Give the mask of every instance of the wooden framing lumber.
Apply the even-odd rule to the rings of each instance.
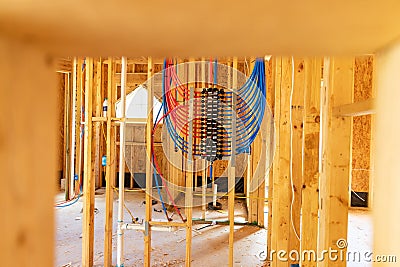
[[[271,250],[272,220],[272,213],[273,193],[273,166],[272,164],[274,156],[275,150],[275,132],[274,111],[275,101],[274,103],[275,97],[275,82],[276,62],[275,58],[270,58],[269,69],[266,69],[270,72],[271,78],[269,82],[267,78],[268,85],[267,90],[268,88],[267,95],[267,101],[271,109],[270,129],[269,134],[270,132],[269,147],[270,148],[269,161],[268,186],[268,208],[267,229],[267,238],[266,247],[267,255],[269,255]]]
[[[169,158],[168,167],[168,175],[167,177],[169,185],[169,189],[173,198],[175,195],[176,184],[175,182],[176,176],[175,178],[174,173],[176,168],[174,164],[173,156],[175,152],[174,149],[174,144],[172,140],[168,135],[168,133],[166,133],[167,138],[165,139],[164,148],[166,148],[167,154],[168,160]],[[171,205],[173,204],[171,203],[167,203]],[[163,200],[166,201],[168,200]]]
[[[342,117],[350,117],[367,115],[374,114],[375,112],[375,99],[367,99],[367,100],[355,102],[356,103],[346,104],[341,105],[333,108],[333,116]]]
[[[145,73],[127,73],[127,78],[126,82],[128,86],[131,85],[144,83],[147,79],[147,74]],[[114,79],[116,83],[116,85],[120,85],[121,83],[121,74],[119,73],[120,74],[116,73],[118,74],[114,74]]]
[[[323,74],[324,84],[321,95],[321,104],[322,116],[321,120],[322,140],[322,160],[320,182],[320,205],[319,252],[330,249],[338,249],[337,242],[342,239],[347,239],[349,189],[351,162],[352,118],[346,117],[335,117],[332,112],[334,104],[339,105],[352,102],[353,96],[353,80],[354,58],[332,58],[324,58],[324,72]],[[326,257],[325,260],[318,263],[318,267],[323,267],[327,266],[332,267],[346,266],[346,261],[334,261]],[[346,247],[342,250],[346,253]]]
[[[77,84],[76,97],[76,106],[74,107],[76,111],[75,114],[76,119],[75,120],[75,149],[75,171],[74,176],[78,174],[78,180],[75,180],[75,195],[80,194],[80,184],[82,180],[82,139],[81,137],[82,127],[81,123],[82,119],[82,104],[83,78],[83,62],[82,58],[78,58],[77,67]]]
[[[291,200],[290,179],[290,126],[289,122],[290,112],[290,95],[292,79],[291,70],[291,59],[287,57],[277,57],[275,67],[275,113],[276,135],[276,146],[275,155],[273,163],[273,184],[272,223],[270,231],[272,232],[271,239],[271,250],[277,251],[282,250],[289,251],[289,243],[290,233],[292,228],[290,218],[290,204]],[[288,262],[279,261],[276,257],[272,259],[272,267],[289,267]]]
[[[371,130],[370,147],[370,171],[369,181],[368,204],[368,209],[372,209],[373,205],[374,195],[374,186],[374,182],[376,175],[376,170],[375,166],[377,158],[376,157],[376,130],[377,132],[376,125],[376,114],[371,114],[371,127],[370,132]],[[372,81],[372,98],[375,99],[377,94],[376,89],[376,79],[377,75],[376,70],[377,72],[376,64],[376,60],[374,57],[372,76],[373,74]]]
[[[93,158],[92,156],[93,164],[93,174],[95,181],[95,187],[97,188],[101,186],[101,153],[100,149],[101,135],[102,135],[101,130],[101,122],[94,122],[93,125],[94,126],[93,133]],[[94,113],[93,111],[94,116],[99,117],[102,115],[102,105],[103,101],[102,96],[102,70],[103,64],[101,63],[101,59],[96,59],[94,63],[95,64],[94,69],[95,70],[94,75],[94,88],[93,92],[94,108]]]
[[[57,85],[53,62],[46,52],[39,50],[28,43],[21,43],[8,38],[0,38],[0,137],[0,157],[1,183],[0,206],[2,213],[0,224],[0,257],[2,266],[38,266],[47,267],[54,266],[55,237],[54,232],[55,228],[54,211],[55,179],[56,167],[58,134],[56,128],[58,124],[57,117]]]
[[[266,183],[265,179],[269,177],[269,169],[267,170],[266,166],[265,166],[267,162],[266,161],[260,162],[262,161],[259,162],[265,165],[261,168],[262,172],[261,175],[262,175],[261,179],[262,179],[259,185],[259,188],[257,198],[257,203],[258,201],[257,208],[257,218],[258,226],[263,227],[265,226],[265,222],[264,218],[265,218],[264,214],[265,202],[265,195]],[[266,134],[262,136],[263,138],[262,142],[263,146],[262,148],[264,148],[261,153],[267,153],[266,146],[263,145],[266,144],[268,136]],[[267,132],[267,128],[265,128],[265,133]]]
[[[264,217],[266,180],[269,175],[269,171],[267,163],[271,162],[271,155],[269,154],[271,147],[270,140],[269,138],[271,137],[269,133],[272,131],[271,124],[271,117],[269,117],[269,106],[266,104],[265,109],[264,117],[261,124],[259,133],[258,134],[253,145],[252,162],[252,180],[250,188],[255,189],[252,195],[251,194],[252,199],[250,199],[252,204],[252,214],[255,214],[254,218],[258,225],[262,227],[264,226]],[[266,86],[268,89],[269,78],[270,77],[266,77],[266,82]],[[265,99],[266,103],[268,95],[266,93]],[[266,71],[266,76],[269,74]],[[266,66],[267,71],[268,66]]]
[[[71,152],[70,146],[71,134],[71,79],[71,73],[69,72],[64,74],[65,83],[64,84],[64,91],[65,89],[64,96],[64,137],[63,144],[64,142],[63,161],[63,177],[65,180],[65,199],[68,200],[70,199],[70,191],[74,190],[70,188],[74,181],[70,179],[71,175],[71,156],[70,152]]]
[[[271,59],[264,58],[265,68],[266,93],[265,122],[265,130],[262,129],[263,135],[263,141],[264,151],[261,152],[267,153],[265,156],[265,163],[263,183],[259,186],[263,188],[261,189],[258,194],[258,216],[262,218],[263,225],[264,227],[268,225],[268,229],[270,226],[270,219],[272,219],[270,212],[272,209],[272,197],[272,193],[265,191],[272,189],[272,163],[274,155],[274,134],[275,130],[274,126],[273,105],[272,101],[273,101],[275,93],[273,89],[274,87],[273,64]],[[268,249],[270,245],[269,240],[269,230],[267,236],[266,248]],[[265,210],[266,206],[268,211],[266,218],[265,216]],[[266,196],[269,196],[267,201]]]
[[[147,62],[148,58],[146,57],[143,56],[139,57],[131,57],[127,59],[127,63],[128,65],[135,64],[146,64],[147,66],[148,60]],[[164,58],[162,57],[153,57],[153,64],[163,64],[164,60]],[[121,58],[116,58],[114,59],[113,59],[115,63],[120,64],[121,64],[122,61]],[[106,60],[102,63],[107,64],[108,64],[108,60]]]
[[[321,74],[322,58],[309,58],[304,61],[305,78],[304,109],[303,139],[303,163],[302,196],[302,201],[301,208],[303,216],[301,216],[301,238],[300,251],[310,250],[317,251],[318,237],[318,220],[319,198],[319,146],[320,124],[320,102]],[[308,260],[308,258],[303,258],[300,264],[304,267],[317,267],[317,262],[313,260]]]
[[[56,72],[61,73],[67,74],[72,72],[73,64],[72,60],[71,59],[63,58],[59,58],[56,63]]]
[[[291,3],[291,10],[287,11],[287,3],[283,1],[258,1],[251,4],[242,3],[230,7],[229,18],[236,18],[258,11],[268,10],[272,15],[257,18],[246,17],[246,24],[241,20],[228,21],[216,28],[213,20],[202,20],[204,12],[210,17],[218,17],[226,7],[226,3],[208,0],[202,2],[201,6],[181,0],[172,5],[168,2],[162,2],[155,6],[139,5],[135,2],[125,1],[120,3],[108,2],[101,5],[91,1],[82,5],[72,4],[68,1],[57,1],[45,9],[31,1],[25,0],[18,3],[1,2],[2,31],[4,36],[21,40],[24,35],[30,33],[30,39],[52,55],[94,54],[99,55],[112,54],[155,55],[229,55],[263,54],[267,51],[272,54],[284,55],[293,54],[343,55],[372,53],[399,37],[397,20],[400,3],[389,1],[375,5],[377,0],[365,0],[361,6],[358,1],[322,2],[318,0],[309,0],[305,3],[298,1]],[[149,13],[154,13],[154,23],[127,24],[125,20],[134,14],[136,21],[146,22]],[[233,45],[226,45],[231,39],[230,35],[245,39],[252,46],[239,43]],[[168,31],[165,30],[165,21],[171,18],[182,23],[177,27],[169,27]],[[146,40],[154,40],[154,36],[158,36],[157,45],[148,45]],[[254,30],[254,35],[237,31],[246,28]],[[90,16],[82,16],[82,10],[94,10]],[[74,20],[66,24],[64,14],[69,14]],[[43,25],[53,25],[45,31],[35,22],[39,22]],[[207,33],[207,38],[198,38],[199,33]],[[228,20],[228,15],[224,15],[220,20]],[[197,36],[197,43],[193,46],[193,39]],[[184,12],[191,9],[195,12]],[[180,40],[178,45],[174,40]],[[288,18],[284,22],[281,18]],[[211,44],[209,40],[215,40]]]
[[[69,193],[69,198],[71,199],[74,197],[75,193],[75,166],[76,143],[77,139],[76,137],[77,125],[76,121],[77,119],[76,112],[77,114],[77,93],[78,89],[77,80],[77,76],[78,60],[75,56],[73,60],[72,79],[72,99],[71,112],[72,110],[71,119],[71,136],[70,141],[71,139],[70,149],[71,147],[70,154],[70,162]]]
[[[293,87],[291,109],[291,116],[292,120],[290,123],[291,132],[290,133],[291,136],[289,144],[291,147],[291,180],[291,190],[293,190],[291,197],[292,200],[290,213],[291,227],[289,242],[289,246],[290,250],[300,251],[300,218],[301,202],[302,198],[301,193],[303,170],[302,171],[303,159],[303,133],[304,111],[304,93],[306,85],[305,67],[304,58],[292,58],[291,61],[294,81],[292,81]],[[299,262],[289,259],[289,264],[295,264]]]
[[[84,194],[83,209],[82,242],[82,266],[87,267],[93,266],[94,238],[94,205],[95,183],[92,174],[92,154],[91,150],[92,144],[92,102],[93,80],[93,58],[86,58],[85,99],[85,122],[84,145],[84,181],[83,190]]]
[[[246,193],[248,205],[248,221],[251,223],[257,223],[258,218],[257,214],[258,210],[257,206],[258,202],[257,200],[258,194],[258,186],[254,182],[254,176],[258,163],[260,151],[260,139],[261,139],[260,135],[257,135],[254,141],[251,145],[250,149],[250,153],[248,156],[247,162],[246,181],[247,186],[246,187]],[[254,68],[256,59],[252,56],[250,59],[248,76],[250,76],[252,71]]]
[[[146,128],[146,153],[147,157],[146,164],[146,196],[145,198],[146,202],[145,219],[144,248],[144,267],[151,267],[151,226],[149,223],[152,218],[152,185],[153,169],[151,157],[152,156],[151,147],[152,136],[153,122],[153,99],[154,97],[152,75],[153,77],[153,69],[154,65],[151,57],[149,57],[147,62],[148,66],[148,74],[147,87],[148,95],[147,104],[148,114]]]
[[[247,167],[247,171],[245,175],[246,179],[246,191],[248,211],[248,221],[252,223],[256,223],[260,226],[264,226],[264,213],[265,183],[265,179],[267,175],[266,164],[267,152],[267,136],[268,122],[269,118],[264,117],[263,121],[262,121],[259,133],[251,146],[251,153],[248,158]],[[249,71],[251,72],[254,68],[256,58],[250,58]]]
[[[186,245],[185,266],[187,267],[191,266],[191,259],[192,237],[192,220],[193,198],[193,176],[194,172],[193,155],[193,130],[194,108],[194,93],[195,70],[194,57],[189,60],[188,78],[189,94],[189,115],[188,122],[189,126],[188,149],[186,179],[185,207],[186,223],[187,223],[186,230]]]
[[[248,178],[249,182],[248,186],[249,194],[249,205],[248,214],[249,218],[248,220],[250,223],[259,224],[258,219],[258,191],[259,187],[256,174],[257,168],[260,161],[261,145],[261,137],[259,133],[251,146],[251,153],[249,156],[248,166],[249,166]]]
[[[231,147],[231,157],[228,164],[228,207],[229,229],[229,237],[228,241],[229,249],[229,254],[228,265],[232,267],[234,264],[234,225],[235,191],[236,165],[236,112],[233,112],[232,122]],[[230,74],[233,70],[232,77],[232,107],[236,107],[237,95],[236,96],[238,84],[237,69],[238,61],[237,57],[233,57],[233,68],[228,68]],[[231,75],[228,75],[229,80]],[[230,83],[230,81],[227,82]]]
[[[115,64],[112,58],[109,58],[108,61],[109,62],[107,70],[107,91],[108,105],[106,127],[106,155],[107,159],[105,179],[106,181],[106,215],[105,222],[104,245],[104,266],[108,267],[112,266],[112,252],[113,248],[112,244],[113,228],[113,207],[114,193],[113,188],[115,184],[115,170],[116,166],[115,155],[115,127],[111,125],[112,119],[115,115],[115,86],[113,82],[113,73],[115,68]]]

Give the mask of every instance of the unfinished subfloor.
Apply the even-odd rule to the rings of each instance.
[[[82,217],[82,199],[75,204],[64,208],[56,208],[56,259],[55,266],[81,266],[81,259],[82,249],[81,245]],[[207,224],[196,224],[193,228],[192,257],[192,266],[206,267],[215,266],[226,266],[228,257],[228,243],[229,225],[216,225],[197,230]],[[234,248],[235,266],[251,267],[266,265],[257,257],[266,247],[266,231],[258,226],[235,226],[235,244]],[[184,266],[185,252],[185,229],[174,232],[152,232],[152,266]],[[348,243],[349,251],[371,251],[372,241],[372,224],[369,211],[353,210],[349,212],[349,228]],[[96,190],[95,204],[96,210],[95,221],[94,266],[103,266],[105,211],[105,200],[104,189]],[[125,266],[143,266],[144,245],[142,232],[128,229],[125,233]],[[143,202],[145,196],[144,192],[126,192],[125,197],[126,205],[140,221],[144,217],[145,209]],[[244,221],[247,216],[244,200],[235,200],[235,221]],[[220,211],[207,211],[207,219],[223,220],[228,214],[226,210]],[[372,263],[360,262],[348,262],[348,267],[372,266]],[[160,212],[153,211],[153,220],[165,220],[165,215]],[[113,234],[113,262],[116,262],[116,234]],[[114,203],[114,232],[116,232],[117,212],[117,199]],[[201,215],[201,208],[194,208],[193,217],[198,219]],[[131,217],[125,209],[125,222],[131,222]],[[161,211],[160,202],[152,207]],[[224,208],[228,207],[225,199],[221,199]],[[179,215],[174,215],[174,221],[180,221]],[[56,199],[62,199],[63,195],[59,194]]]

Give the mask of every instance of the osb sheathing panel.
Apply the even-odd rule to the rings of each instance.
[[[227,176],[227,174],[228,160],[216,160],[213,165],[214,165],[213,170],[214,174],[213,172],[214,177],[218,177]]]
[[[352,190],[359,192],[369,192],[370,163],[370,151],[371,129],[371,115],[353,117],[353,138],[352,161]],[[373,82],[372,78],[373,72],[373,56],[365,56],[363,57],[357,57],[355,61],[354,90],[354,102],[366,100],[372,97],[372,86]]]
[[[126,128],[126,161],[128,166],[131,166],[132,170],[126,169],[127,172],[133,170],[133,173],[145,173],[147,154],[146,156],[145,141],[145,124],[142,125],[128,125]],[[167,174],[168,162],[166,157],[163,151],[163,147],[159,145],[161,141],[161,127],[157,127],[155,133],[154,138],[155,146],[154,151],[163,174]],[[117,159],[119,156],[119,151],[117,151]],[[117,166],[118,168],[118,161]]]

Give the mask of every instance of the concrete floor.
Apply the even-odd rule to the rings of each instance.
[[[65,208],[56,208],[56,255],[55,266],[80,266],[81,257],[82,199],[75,204]],[[228,250],[228,238],[229,230],[228,226],[215,225],[193,233],[192,252],[192,266],[198,267],[227,266]],[[257,257],[266,247],[266,230],[253,226],[235,226],[235,266],[251,267],[266,265]],[[180,230],[176,232],[152,232],[152,266],[184,266],[185,252],[185,230]],[[349,227],[348,244],[349,250],[371,251],[372,243],[371,239],[372,231],[372,224],[369,212],[365,211],[351,211],[349,215]],[[95,231],[94,262],[95,266],[103,266],[105,205],[104,190],[97,190],[95,200],[98,211],[95,215]],[[125,266],[143,266],[143,253],[144,248],[143,233],[139,231],[131,230],[125,233]],[[142,204],[144,197],[144,192],[127,192],[125,196],[125,201],[128,208],[133,212],[135,217],[144,218],[145,205]],[[235,221],[244,221],[247,215],[243,200],[235,200]],[[224,220],[227,216],[227,212],[208,211],[206,217],[211,220]],[[347,266],[354,267],[367,267],[373,265],[363,262],[349,262]],[[116,264],[116,235],[113,234],[113,263]],[[166,216],[162,213],[153,212],[153,220],[164,220]],[[114,201],[114,229],[116,229],[117,201]],[[201,209],[197,208],[193,210],[193,217],[201,217]],[[130,222],[130,215],[125,211],[125,221]],[[226,209],[226,200],[222,199],[221,202]],[[178,216],[174,214],[174,221],[180,221]],[[161,209],[161,204],[156,204],[154,208]],[[194,225],[195,230],[205,225]],[[63,195],[59,194],[56,198],[61,200]]]

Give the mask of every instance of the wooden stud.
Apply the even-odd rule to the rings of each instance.
[[[324,84],[321,96],[321,104],[322,116],[321,120],[322,138],[322,160],[320,182],[320,212],[319,251],[338,248],[336,243],[341,239],[347,239],[348,210],[349,196],[349,187],[351,163],[351,147],[352,125],[352,118],[342,117],[334,117],[332,113],[333,105],[340,105],[352,102],[353,94],[353,72],[354,58],[324,58]],[[346,266],[346,261],[335,261],[325,258],[325,260],[318,263],[318,266]]]
[[[257,218],[258,207],[257,209],[258,203],[257,199],[258,195],[258,186],[255,185],[254,180],[254,175],[258,162],[260,151],[260,138],[261,138],[258,134],[250,148],[250,152],[252,152],[248,155],[247,168],[247,177],[246,181],[247,185],[248,217],[248,220],[250,223],[257,222],[258,216]],[[255,64],[255,58],[251,56],[250,60],[249,69],[248,77],[254,68]]]
[[[170,142],[170,158],[171,162],[170,167],[170,172],[171,176],[170,180],[173,185],[171,188],[171,193],[175,200],[179,195],[180,193],[181,192],[177,191],[185,185],[184,177],[184,173],[182,170],[182,160],[183,154],[181,150],[177,149],[175,151],[175,146],[171,139]],[[181,67],[177,68],[179,77],[182,77],[182,72],[183,68]],[[180,102],[183,100],[179,97],[179,94],[177,94],[177,101]]]
[[[289,144],[291,147],[291,161],[292,171],[291,175],[292,179],[291,190],[293,190],[291,197],[292,199],[290,216],[291,224],[291,228],[289,240],[289,251],[293,250],[300,251],[300,214],[302,195],[301,197],[302,178],[303,144],[304,99],[304,92],[306,84],[305,67],[304,58],[292,58],[291,62],[293,69],[290,70],[294,72],[294,78],[291,108],[292,117],[291,128],[291,140]],[[289,264],[296,264],[298,261],[289,260]]]
[[[188,152],[186,178],[185,208],[185,213],[187,221],[186,234],[186,247],[185,266],[191,266],[191,259],[192,237],[192,220],[193,198],[193,174],[194,170],[193,157],[193,128],[194,90],[195,67],[194,60],[192,57],[189,61],[188,77],[189,95],[189,119],[188,123],[189,125],[188,148]]]
[[[85,267],[89,267],[93,266],[94,238],[94,205],[95,183],[92,174],[92,161],[91,159],[92,155],[91,151],[92,129],[92,101],[93,79],[93,58],[86,58],[85,101],[85,122],[84,145],[84,183],[83,190],[84,194],[83,209],[82,242],[82,265]]]
[[[66,200],[70,199],[70,194],[71,188],[71,184],[73,184],[73,180],[70,180],[71,174],[71,159],[70,150],[71,152],[70,146],[71,128],[70,130],[71,124],[71,116],[70,118],[71,110],[71,73],[65,73],[64,76],[65,80],[64,87],[65,91],[64,98],[64,142],[63,165],[63,177],[65,180],[65,198]]]
[[[71,142],[70,149],[71,147],[70,156],[70,175],[69,188],[70,186],[69,193],[69,198],[72,199],[75,194],[75,173],[76,171],[75,164],[76,144],[77,138],[76,134],[77,130],[77,115],[76,117],[77,109],[77,93],[78,89],[77,80],[77,75],[78,61],[75,56],[73,60],[72,79],[72,104],[71,108],[72,112],[71,117]]]
[[[228,260],[229,266],[234,266],[234,221],[235,195],[236,165],[236,112],[233,112],[232,121],[232,125],[231,151],[231,156],[230,160],[228,164],[228,206],[229,228],[229,238],[228,242],[229,246],[229,258]],[[233,57],[232,80],[232,107],[236,107],[237,96],[236,95],[238,84],[237,69],[238,61],[237,57]],[[230,65],[229,67],[229,73],[231,72]],[[230,79],[230,75],[228,75],[228,79]],[[230,83],[230,81],[227,82]]]
[[[115,116],[115,86],[113,80],[113,74],[115,66],[114,59],[110,57],[107,62],[109,62],[107,72],[107,93],[108,103],[107,118],[106,127],[107,125],[106,134],[106,157],[107,159],[105,179],[106,181],[106,215],[105,222],[104,245],[104,266],[108,267],[112,266],[112,254],[113,248],[112,244],[113,228],[113,207],[114,193],[113,188],[115,184],[115,170],[116,166],[115,151],[115,127],[113,127],[111,122],[113,117]]]
[[[272,192],[266,192],[267,188],[271,190],[273,182],[272,179],[272,169],[271,167],[274,155],[274,135],[273,106],[274,90],[273,71],[273,67],[272,60],[268,59],[264,59],[265,62],[266,96],[265,120],[265,130],[262,130],[264,135],[263,138],[263,147],[262,152],[267,153],[265,156],[265,167],[263,167],[264,176],[263,180],[263,184],[260,185],[259,196],[258,203],[259,208],[258,217],[263,217],[258,220],[260,221],[264,227],[268,225],[267,232],[267,236],[269,236],[269,232],[270,220],[272,220],[272,217],[270,217],[270,204],[272,204]],[[266,206],[268,211],[268,215],[265,219],[265,210]],[[268,249],[270,244],[267,238],[267,242],[266,244]]]
[[[55,181],[58,133],[56,132],[58,112],[57,108],[57,85],[54,64],[48,54],[41,51],[29,44],[13,41],[9,38],[0,38],[0,159],[1,181],[0,208],[3,213],[0,222],[0,257],[2,266],[38,266],[47,267],[54,266],[55,237],[54,232],[55,228],[54,211]]]
[[[177,185],[176,182],[176,176],[174,175],[176,171],[176,166],[175,168],[174,162],[175,162],[173,158],[175,152],[174,149],[174,144],[171,138],[169,136],[167,131],[166,133],[165,133],[167,137],[166,140],[166,145],[168,156],[168,177],[167,177],[169,189],[173,198],[175,195],[175,190]],[[171,203],[167,203],[171,205],[173,204]],[[166,201],[168,200],[163,200]]]
[[[94,147],[93,152],[93,172],[95,183],[96,188],[101,186],[101,153],[100,148],[101,134],[102,136],[101,129],[101,123],[99,122],[94,123],[93,146]],[[95,63],[95,69],[94,88],[93,92],[94,104],[94,115],[98,117],[102,116],[102,105],[103,101],[101,92],[102,86],[102,67],[103,65],[100,58]]]
[[[271,166],[268,176],[268,209],[267,228],[267,240],[266,244],[267,250],[267,255],[269,255],[271,248],[272,235],[272,231],[273,205],[273,200],[274,202],[272,195],[273,197],[273,169]]]
[[[271,63],[270,63],[268,71],[269,71],[271,76],[271,80],[269,81],[268,86],[267,99],[271,108],[271,119],[269,127],[270,127],[270,141],[269,145],[270,149],[269,159],[269,163],[273,162],[275,150],[275,135],[274,110],[275,88],[276,90],[275,84],[276,60],[270,58]],[[268,211],[267,234],[267,240],[266,244],[267,248],[267,255],[270,255],[271,246],[272,226],[272,214],[273,192],[273,169],[272,164],[269,168],[268,181]]]
[[[275,134],[276,146],[273,164],[273,184],[272,223],[270,231],[272,232],[271,239],[271,251],[277,251],[282,250],[289,251],[289,238],[291,230],[290,211],[291,196],[290,183],[290,126],[289,122],[290,112],[290,95],[292,79],[291,74],[292,67],[290,58],[286,58],[277,57],[275,67],[275,113],[276,135]],[[279,261],[275,255],[272,259],[272,267],[287,267],[289,262]]]
[[[153,82],[152,78],[154,73],[152,68],[154,67],[152,58],[150,56],[147,63],[148,65],[148,74],[147,87],[148,95],[147,104],[148,114],[146,126],[146,152],[147,156],[146,165],[146,198],[145,196],[146,203],[145,218],[144,249],[144,267],[151,267],[151,226],[149,223],[152,218],[152,186],[153,168],[151,158],[151,149],[152,134],[153,124],[153,100],[154,96],[153,89]]]
[[[268,67],[266,64],[265,69],[266,81],[266,87],[267,93],[265,99],[266,103],[263,120],[261,124],[259,133],[260,139],[259,147],[260,147],[259,157],[257,167],[255,171],[253,180],[257,181],[258,188],[256,198],[257,196],[257,221],[259,226],[264,227],[264,216],[266,185],[266,180],[269,176],[269,169],[267,163],[271,162],[273,156],[268,153],[272,150],[271,137],[270,133],[273,131],[272,118],[269,113],[270,110],[267,102],[268,94],[271,94],[268,91],[268,83],[270,83],[267,71]],[[264,62],[267,64],[269,62]]]
[[[258,226],[263,227],[265,226],[264,210],[265,206],[265,196],[266,182],[265,180],[268,176],[269,169],[268,171],[265,167],[265,166],[267,162],[265,161],[263,162],[264,166],[261,167],[263,177],[259,177],[263,180],[260,180],[259,188],[257,197],[257,220]],[[268,151],[265,149],[260,153],[265,153]],[[263,143],[263,148],[267,148],[264,145],[266,143]],[[267,142],[266,138],[265,140],[261,141],[263,142]],[[267,137],[267,134],[263,136],[264,139],[264,136]],[[265,128],[265,133],[267,129],[268,128]]]
[[[305,59],[304,66],[305,74],[306,78],[304,98],[304,117],[305,115],[303,130],[303,162],[302,199],[302,203],[301,208],[303,216],[301,218],[301,240],[300,251],[310,250],[311,251],[317,251],[318,235],[319,182],[319,151],[320,117],[320,101],[321,75],[321,68],[322,60],[318,58]],[[305,257],[300,266],[307,267],[316,267],[317,263],[315,260],[309,260]]]
[[[267,143],[266,139],[267,135],[267,129],[268,127],[266,118],[264,118],[261,125],[259,133],[251,146],[251,154],[248,159],[247,179],[248,213],[248,222],[257,222],[258,225],[263,226],[264,224],[264,209],[265,187],[266,165],[266,159]],[[256,58],[251,58],[250,61],[249,73],[253,70],[255,63]]]
[[[80,58],[78,58],[77,67],[77,85],[76,96],[75,116],[75,162],[74,167],[75,165],[75,170],[74,175],[78,175],[78,180],[75,180],[75,195],[78,195],[80,193],[80,189],[82,178],[82,173],[81,169],[82,161],[82,141],[81,134],[82,130],[81,126],[82,114],[82,102],[83,80],[83,60]]]
[[[371,127],[370,132],[371,130],[370,147],[370,171],[369,182],[368,203],[368,209],[372,209],[373,205],[374,195],[374,180],[376,176],[375,166],[376,158],[376,130],[377,132],[376,125],[376,114],[371,114]],[[376,70],[377,72],[376,65],[376,58],[374,58],[373,61],[372,82],[372,98],[376,99],[376,75],[377,77]]]
[[[375,165],[376,169],[374,185],[374,201],[373,205],[374,215],[374,242],[373,255],[387,255],[387,260],[391,254],[391,262],[381,263],[374,263],[374,266],[395,266],[399,264],[392,261],[397,258],[399,262],[400,250],[400,229],[399,227],[400,215],[397,204],[400,203],[400,195],[398,191],[400,187],[400,167],[399,163],[400,153],[400,142],[399,135],[400,127],[395,116],[400,113],[400,107],[398,100],[400,97],[400,77],[397,72],[400,68],[400,42],[398,41],[390,46],[379,52],[376,57],[376,86],[379,90],[377,101],[376,128],[376,145]]]
[[[262,173],[259,168],[259,163],[261,163],[261,157],[262,149],[261,151],[262,142],[261,138],[262,138],[260,131],[251,146],[251,151],[249,163],[250,169],[249,181],[250,181],[249,185],[248,190],[250,190],[249,195],[250,206],[249,213],[250,218],[249,221],[251,223],[255,223],[259,224],[258,207],[259,183]],[[264,124],[264,130],[265,128],[265,122]]]
[[[83,164],[84,160],[83,156],[84,150],[84,142],[83,138],[84,132],[84,127],[83,122],[85,101],[84,97],[85,87],[85,78],[86,66],[85,68],[86,60],[82,58],[78,63],[78,79],[79,85],[78,83],[77,102],[77,118],[76,122],[78,126],[77,129],[76,136],[78,140],[77,142],[76,155],[76,174],[78,174],[78,178],[75,188],[76,194],[79,194],[80,188],[83,183]]]

